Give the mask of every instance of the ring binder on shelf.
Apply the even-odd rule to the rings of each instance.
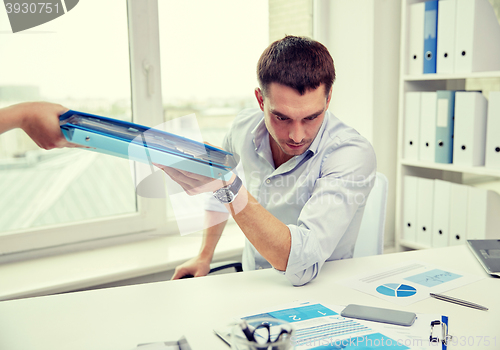
[[[446,350],[449,342],[452,338],[452,337],[448,332],[448,317],[443,315],[441,320],[437,320],[431,321],[430,326],[430,331],[429,342],[432,343],[441,343],[442,345],[442,350]],[[441,334],[438,332],[437,336],[433,335],[435,334],[435,327],[437,326],[441,326]]]
[[[59,117],[61,130],[67,140],[73,143],[85,146],[94,151],[102,153],[145,163],[155,163],[213,178],[230,179],[235,162],[232,154],[221,149],[199,142],[160,130],[120,120],[70,110]]]

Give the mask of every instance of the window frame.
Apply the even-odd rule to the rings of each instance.
[[[119,238],[128,235],[140,235],[153,236],[171,234],[175,233],[176,224],[167,221],[167,198],[145,198],[136,194],[137,211],[134,213],[77,222],[10,231],[0,235],[0,257],[31,251],[95,241],[97,246],[106,239],[115,237]],[[139,1],[127,0],[127,20],[128,26],[132,113],[134,122],[145,125],[158,125],[163,123],[163,112],[161,87],[158,9],[158,0],[143,0]],[[134,162],[136,177],[143,178],[145,174],[141,174],[144,168],[138,167]]]

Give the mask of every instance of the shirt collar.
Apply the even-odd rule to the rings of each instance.
[[[262,148],[265,144],[264,140],[268,140],[269,136],[269,134],[265,124],[264,115],[263,111],[262,113],[261,111],[261,119],[257,124],[255,127],[251,132],[253,136],[253,140],[256,152],[257,151],[258,151],[262,149]]]
[[[317,151],[319,147],[324,132],[329,119],[330,113],[328,110],[326,110],[324,116],[322,124],[315,138],[306,152],[311,151],[314,155]]]

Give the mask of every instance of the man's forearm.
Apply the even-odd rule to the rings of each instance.
[[[19,104],[0,109],[0,134],[9,130],[21,127],[23,120],[23,113],[25,109],[25,104]]]
[[[234,202],[226,205],[235,220],[248,239],[261,255],[275,268],[282,271],[286,270],[291,247],[291,237],[289,228],[258,203],[258,201],[242,186]]]
[[[229,215],[227,213],[212,211],[206,211],[205,218],[205,225],[206,229],[204,231],[203,240],[199,256],[208,261],[212,260],[215,249],[225,227]]]

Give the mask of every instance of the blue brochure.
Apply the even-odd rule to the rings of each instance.
[[[199,142],[160,130],[120,120],[70,110],[60,116],[60,127],[66,139],[70,142],[89,147],[89,150],[145,163],[154,163],[171,167],[209,177],[229,180],[232,175],[231,170],[236,164],[232,154],[221,149]]]

